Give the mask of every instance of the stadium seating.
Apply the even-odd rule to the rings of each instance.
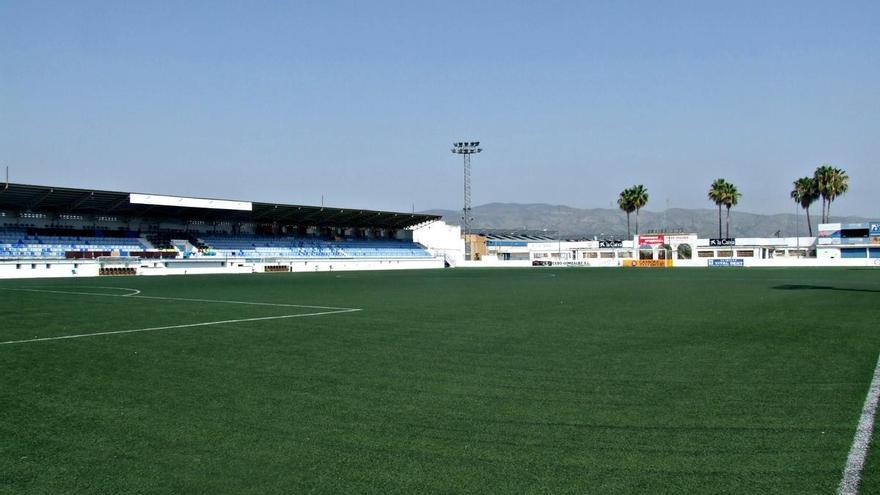
[[[423,246],[409,241],[356,239],[352,240],[325,240],[313,237],[275,236],[265,235],[213,233],[196,236],[187,233],[187,237],[203,254],[232,257],[267,258],[276,257],[301,258],[410,258],[431,256]],[[132,232],[103,232],[92,230],[54,229],[40,229],[17,227],[0,228],[0,258],[46,258],[65,257],[73,259],[87,259],[117,253],[122,256],[138,256],[148,258],[162,258],[175,257],[177,252],[163,252],[158,250],[148,241]],[[148,234],[146,237],[163,238],[163,232]],[[182,235],[165,233],[164,237]]]
[[[420,245],[412,242],[392,240],[356,240],[330,241],[313,238],[240,234],[222,234],[215,233],[202,235],[199,240],[220,256],[255,257],[332,257],[361,258],[365,257],[388,258],[430,257],[429,253]]]
[[[97,236],[95,231],[82,232],[93,235],[73,235],[68,231],[63,231],[64,235],[45,235],[22,228],[7,228],[0,229],[0,257],[14,258],[35,257],[65,257],[66,253],[73,252],[111,252],[118,251],[122,256],[134,251],[145,251],[154,249],[149,243],[139,237]]]

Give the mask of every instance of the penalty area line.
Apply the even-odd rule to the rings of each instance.
[[[854,437],[837,491],[837,495],[857,495],[861,476],[865,463],[873,432],[876,412],[880,395],[880,357],[878,357],[873,376],[863,407]]]
[[[211,326],[248,322],[287,319],[356,312],[362,309],[350,308],[330,311],[273,316],[226,320],[155,327],[89,333],[59,336],[28,339],[0,342],[0,345],[7,345],[82,338],[110,335],[158,331],[163,330]]]

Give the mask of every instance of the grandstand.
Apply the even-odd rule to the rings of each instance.
[[[198,198],[15,184],[9,183],[0,188],[0,278],[115,274],[248,273],[267,271],[334,270],[443,267],[444,256],[436,256],[414,240],[411,228],[439,220],[433,215],[369,210]]]
[[[302,237],[241,234],[211,233],[199,236],[199,241],[218,254],[229,256],[252,257],[330,257],[345,258],[360,257],[391,258],[429,257],[430,255],[424,247],[412,242],[395,240],[391,241],[384,240],[351,240],[331,241]]]
[[[148,241],[126,231],[112,231],[64,229],[6,227],[0,230],[0,257],[41,257],[45,258],[62,257],[73,257],[80,253],[107,253],[115,251],[124,255],[135,252],[145,252],[154,250]]]

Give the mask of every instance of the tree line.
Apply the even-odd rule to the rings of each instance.
[[[809,211],[809,207],[820,198],[822,199],[821,223],[827,223],[830,217],[831,202],[848,191],[849,179],[846,171],[828,164],[823,164],[816,168],[813,175],[800,178],[794,181],[790,197],[806,211],[809,235],[813,236]],[[730,228],[730,209],[737,204],[742,195],[735,185],[721,177],[711,183],[707,197],[718,206],[718,238],[722,237],[722,207],[726,208],[725,237],[729,237]],[[638,184],[621,191],[617,201],[619,208],[627,214],[627,235],[631,237],[630,216],[634,211],[636,215],[635,228],[637,236],[639,232],[639,211],[647,205],[649,197],[647,189],[644,185]]]

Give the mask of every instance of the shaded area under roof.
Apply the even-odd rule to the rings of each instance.
[[[130,203],[130,193],[124,192],[6,183],[0,183],[0,209],[18,212],[34,212],[58,214],[81,214],[153,219],[273,223],[292,225],[347,227],[405,228],[440,219],[440,215],[434,215],[345,208],[252,202],[252,211],[136,204]]]

